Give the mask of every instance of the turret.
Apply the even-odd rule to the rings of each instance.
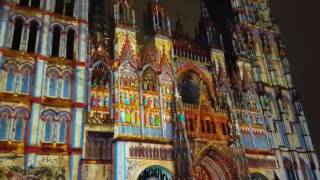
[[[113,3],[113,19],[116,27],[117,26],[126,26],[135,27],[136,23],[135,15],[135,11],[133,8],[133,4],[132,0],[114,0]]]
[[[223,44],[222,35],[218,32],[210,18],[209,15],[206,5],[204,1],[205,0],[201,0],[201,14],[199,23],[198,27],[199,29],[196,37],[201,43],[206,48],[213,48],[223,50]]]
[[[171,36],[172,34],[172,26],[170,17],[168,12],[166,8],[158,3],[158,0],[154,0],[153,2],[149,4],[147,17],[146,19],[148,26],[149,24],[153,25],[151,27],[147,27],[147,31],[149,31],[149,33],[166,36]]]

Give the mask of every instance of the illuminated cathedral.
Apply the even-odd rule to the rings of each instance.
[[[137,13],[134,5],[138,0],[0,0],[0,179],[14,179],[127,180],[216,180],[252,179],[257,180],[320,180],[319,165],[311,139],[303,109],[297,93],[293,85],[286,50],[281,38],[280,30],[270,14],[270,0],[199,0],[201,16],[193,38],[187,35],[180,20],[172,16],[160,0],[148,0],[142,17]]]

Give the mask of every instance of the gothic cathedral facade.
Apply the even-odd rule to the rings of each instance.
[[[193,38],[187,35],[180,21],[170,15],[166,7],[157,0],[145,1],[146,6],[143,15],[137,13],[135,4],[140,0],[1,0],[0,5],[0,179],[25,179],[138,180],[157,179],[161,180],[184,179],[208,180],[217,179],[260,179],[315,180],[320,179],[319,166],[301,103],[292,83],[286,49],[281,40],[280,30],[270,14],[270,0],[200,0],[200,19]]]

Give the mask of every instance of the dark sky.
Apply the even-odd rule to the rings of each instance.
[[[170,16],[172,17],[174,22],[178,17],[179,17],[184,26],[185,31],[192,35],[193,35],[194,31],[194,29],[197,25],[200,15],[200,0],[158,0],[158,2],[166,7],[168,11]],[[143,13],[147,8],[147,4],[148,2],[152,2],[152,0],[135,0],[135,5],[136,13],[138,24],[142,24],[142,19],[138,17],[143,17]]]
[[[294,84],[299,93],[303,103],[306,115],[313,139],[316,151],[320,154],[320,128],[320,44],[320,30],[319,26],[320,22],[320,17],[319,0],[310,0],[306,1],[296,0],[271,0],[272,7],[271,11],[277,22],[280,26],[283,38],[288,50]],[[184,25],[186,30],[192,33],[196,25],[199,18],[199,13],[200,5],[199,0],[159,0],[159,2],[166,5],[171,15],[179,17]],[[147,8],[143,5],[151,0],[136,0],[138,13]],[[137,16],[143,16],[138,14],[137,14]]]
[[[306,116],[314,143],[316,151],[319,158],[320,152],[320,73],[320,60],[319,56],[320,48],[320,19],[319,0],[310,0],[306,1],[296,0],[272,0],[272,9],[273,15],[280,26],[283,38],[288,50],[290,64],[293,76],[294,84],[299,93],[303,103]]]

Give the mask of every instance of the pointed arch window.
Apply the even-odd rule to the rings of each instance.
[[[15,90],[16,80],[16,69],[12,66],[10,67],[9,68],[7,74],[6,87],[6,91],[10,91],[11,92]]]
[[[105,64],[101,63],[99,63],[94,69],[92,73],[91,85],[92,83],[93,87],[96,87],[102,88],[104,87],[109,88],[110,82],[110,72],[108,68]]]
[[[20,0],[20,5],[24,6],[28,6],[29,4],[29,0]]]
[[[58,142],[61,143],[65,143],[66,139],[66,132],[67,128],[66,127],[67,117],[65,116],[66,117],[61,117],[63,118],[59,119],[58,124],[59,122],[58,127],[59,125],[58,132]]]
[[[52,139],[52,120],[48,119],[50,120],[46,120],[45,123],[45,130],[44,141],[46,142],[50,142]]]
[[[48,111],[43,113],[44,121],[44,131],[43,138],[44,142],[49,143],[59,143],[61,144],[66,142],[67,128],[67,124],[70,120],[70,115],[66,112],[62,112],[57,116],[56,117],[56,113],[50,110]]]
[[[36,21],[31,21],[30,25],[28,41],[27,52],[31,53],[35,53],[37,48],[37,39],[39,27],[39,23]]]
[[[52,44],[51,55],[55,57],[59,57],[60,53],[60,48],[61,34],[62,32],[60,27],[59,26],[55,26],[53,27],[52,38]]]
[[[65,142],[65,137],[66,133],[65,135],[66,131],[65,133],[66,129],[66,123],[64,120],[60,122],[59,133],[59,137],[58,141],[61,143]]]
[[[65,2],[65,0],[56,0],[55,5],[55,12],[61,14],[63,14]]]
[[[71,83],[71,79],[70,75],[66,75],[64,76],[63,85],[63,98],[70,98],[70,91]]]
[[[55,12],[61,14],[63,14],[69,16],[73,16],[74,12],[74,0],[56,0],[55,8]]]
[[[14,125],[12,132],[13,132],[13,137],[15,141],[22,141],[24,137],[25,131],[25,121],[24,119],[26,118],[26,114],[25,112],[21,110],[22,111],[18,111],[15,118]]]
[[[31,7],[35,8],[39,8],[40,6],[40,0],[31,0]],[[20,0],[20,5],[24,6],[28,6],[26,7],[30,6],[30,0]]]
[[[74,14],[74,0],[68,0],[65,5],[65,15],[69,16],[73,16]]]
[[[0,112],[0,140],[7,140],[8,138],[9,121],[9,113],[7,111],[4,111]]]
[[[40,0],[31,0],[31,7],[38,8],[40,8]]]
[[[57,92],[58,86],[57,88],[58,82],[58,74],[55,72],[51,72],[48,76],[48,95],[52,97],[56,97],[57,96]]]
[[[66,59],[71,60],[75,59],[74,58],[74,45],[75,35],[75,31],[72,29],[70,29],[67,34],[67,44]]]
[[[66,142],[67,132],[67,124],[70,120],[70,115],[66,112],[61,112],[58,117],[56,125],[56,131],[55,131],[57,139],[57,143],[64,143]]]
[[[124,8],[125,8],[122,3],[121,5],[120,3],[119,7],[119,11],[120,21],[124,21],[124,18],[125,14],[124,16],[125,12]]]
[[[29,93],[30,84],[31,80],[31,74],[29,69],[24,69],[22,76],[21,87],[21,93],[27,94],[28,93]]]
[[[283,160],[283,162],[285,169],[287,178],[291,180],[296,180],[295,171],[294,173],[294,168],[291,161],[286,158]]]
[[[15,132],[14,135],[14,140],[20,141],[21,139],[22,141],[23,133],[23,120],[21,116],[22,115],[18,115],[17,119],[16,119],[14,131]]]
[[[44,142],[52,142],[53,140],[54,130],[55,114],[57,114],[53,111],[49,110],[42,113],[42,118],[44,121],[44,129],[43,138]]]
[[[221,126],[222,131],[223,135],[227,135],[228,133],[227,127],[225,123],[222,123]]]
[[[13,33],[12,44],[11,49],[16,50],[20,50],[20,46],[21,42],[23,29],[24,23],[24,21],[20,18],[16,18],[14,24],[14,29]]]

